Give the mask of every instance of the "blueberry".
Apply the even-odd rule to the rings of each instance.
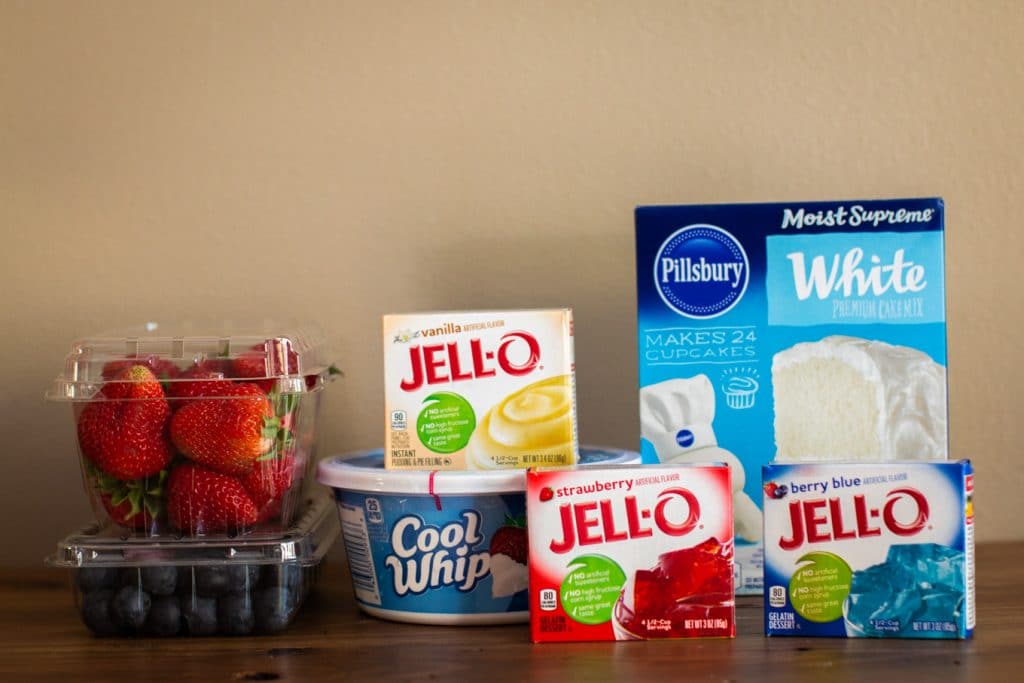
[[[194,582],[197,594],[206,597],[216,597],[227,591],[229,584],[227,568],[222,565],[218,566],[199,566],[195,568],[194,575]]]
[[[259,580],[260,569],[258,565],[232,565],[225,568],[227,579],[227,591],[233,593],[248,592],[255,588]]]
[[[191,566],[179,566],[177,574],[177,587],[176,591],[178,595],[185,596],[189,596],[193,593],[195,569]]]
[[[253,611],[252,599],[248,593],[228,594],[219,600],[218,609],[218,623],[221,633],[228,635],[245,635],[250,633],[255,625],[255,619]]]
[[[133,586],[141,588],[141,569],[134,567],[125,567],[120,570],[119,577],[119,584],[123,586]]]
[[[260,630],[267,633],[275,633],[283,630],[288,627],[294,618],[298,605],[296,594],[285,588],[260,588],[254,598],[256,622]]]
[[[145,626],[146,632],[157,636],[170,636],[177,635],[181,628],[181,612],[176,597],[158,597],[152,603]]]
[[[118,571],[116,568],[99,567],[86,567],[78,570],[76,576],[76,582],[79,588],[84,592],[88,592],[98,590],[104,588],[111,588],[115,586],[117,581]]]
[[[128,632],[137,632],[144,624],[152,603],[150,596],[144,591],[134,586],[123,586],[115,595],[111,604],[114,620],[117,625]]]
[[[141,568],[141,583],[144,590],[155,596],[168,596],[174,594],[177,583],[177,569],[173,566],[154,566]]]
[[[303,575],[303,568],[294,562],[287,564],[268,565],[263,568],[261,586],[269,588],[280,588],[287,589],[298,595],[302,593]]]
[[[86,626],[96,634],[102,636],[113,635],[117,630],[110,607],[115,592],[110,589],[101,589],[96,591],[82,594],[81,615]]]
[[[181,613],[189,634],[193,636],[203,636],[212,635],[217,632],[217,601],[212,598],[206,598],[198,596],[181,598]]]

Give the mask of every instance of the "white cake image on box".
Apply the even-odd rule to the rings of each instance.
[[[817,342],[799,343],[776,354],[771,365],[775,412],[776,461],[852,460],[875,461],[947,459],[948,455],[946,370],[926,354],[915,349],[849,336],[829,336]]]

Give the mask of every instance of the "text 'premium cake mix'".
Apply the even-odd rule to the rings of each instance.
[[[575,464],[578,450],[576,422],[572,313],[569,309],[480,312],[455,312],[388,315],[383,316],[385,381],[385,463],[387,468],[440,470],[457,469],[480,470]]]
[[[944,300],[944,208],[940,198],[873,201],[639,207],[636,212],[641,449],[645,462],[725,461],[733,468],[737,593],[759,593],[763,589],[759,471],[767,462],[932,460],[947,458],[946,334]]]

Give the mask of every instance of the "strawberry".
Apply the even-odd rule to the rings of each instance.
[[[295,463],[294,457],[289,454],[281,458],[275,458],[259,461],[251,472],[241,477],[241,481],[259,511],[259,517],[257,521],[262,522],[280,515],[283,496],[290,490],[294,479]]]
[[[524,517],[514,518],[506,515],[505,524],[494,532],[489,547],[490,555],[503,554],[508,556],[518,563],[523,564],[527,563],[527,538]]]
[[[170,409],[160,384],[151,370],[144,365],[135,365],[124,369],[102,388],[97,399],[86,404],[79,415],[77,427],[80,448],[85,458],[107,474],[121,480],[136,480],[158,473],[170,462],[172,452],[165,435]]]
[[[170,435],[174,444],[184,456],[224,474],[241,475],[251,471],[255,461],[272,447],[279,430],[279,420],[275,418],[269,399],[257,386],[230,382],[210,383],[208,398],[195,399],[180,408],[173,416],[170,423]]]
[[[150,356],[134,357],[107,362],[102,368],[102,377],[106,380],[111,380],[126,369],[136,365],[142,365],[148,367],[158,379],[163,380],[176,378],[180,373],[178,368],[172,361],[151,355]]]
[[[163,515],[163,508],[167,470],[162,470],[158,475],[135,481],[122,481],[105,474],[90,466],[89,475],[94,479],[102,505],[113,522],[129,529],[153,531]]]
[[[203,365],[193,365],[176,377],[174,381],[167,383],[167,393],[170,398],[183,399],[198,398],[213,395],[218,391],[217,384],[221,382],[226,382],[222,373],[209,369]]]
[[[554,496],[553,490],[549,487],[544,487],[539,494],[539,500],[542,502],[546,502],[552,500]]]
[[[100,500],[108,515],[115,524],[129,529],[140,530],[150,530],[155,522],[154,517],[144,508],[133,506],[132,502],[126,499],[119,504],[114,504],[109,495],[102,494]]]
[[[183,463],[172,470],[169,478],[167,501],[168,520],[174,528],[196,535],[235,531],[254,524],[257,519],[257,509],[251,498],[239,480],[193,463]]]
[[[232,376],[241,381],[246,381],[260,387],[266,393],[271,393],[276,385],[276,378],[280,376],[294,375],[298,373],[298,354],[288,345],[283,344],[278,340],[269,340],[264,344],[260,344],[235,358],[231,362]],[[286,348],[287,368],[282,356]]]

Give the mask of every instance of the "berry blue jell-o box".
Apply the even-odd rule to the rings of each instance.
[[[763,466],[765,573],[765,631],[768,636],[814,636],[953,639],[971,638],[975,626],[973,472],[969,460],[942,462],[771,464]]]

